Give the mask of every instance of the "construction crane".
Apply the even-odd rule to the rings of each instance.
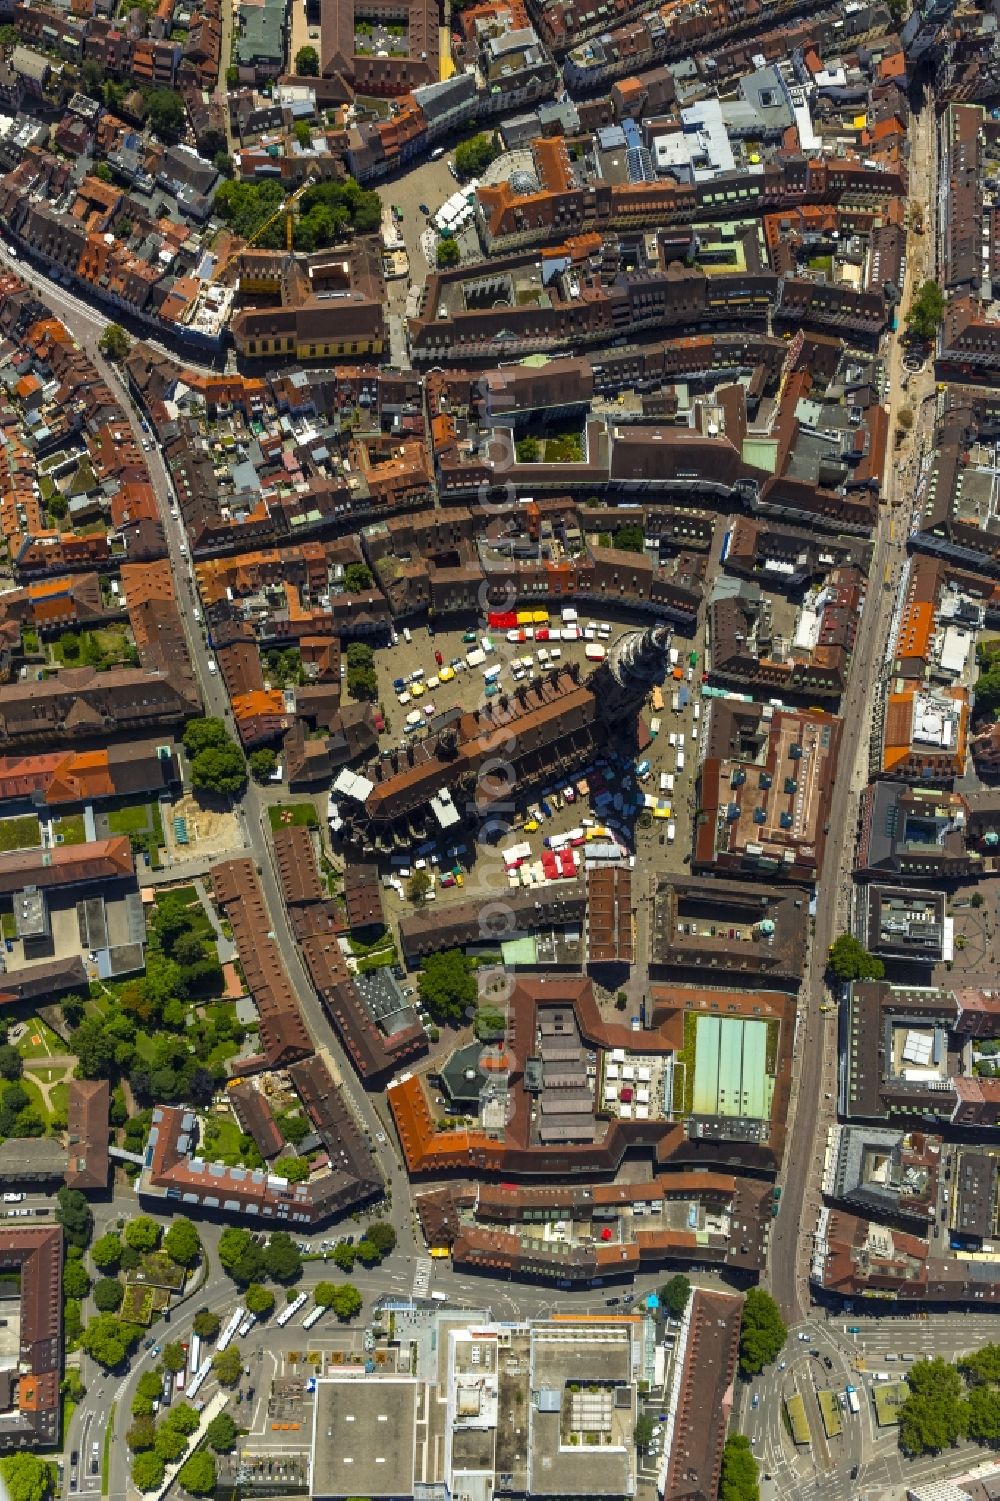
[[[233,263],[243,252],[251,247],[262,238],[275,223],[284,216],[286,251],[290,253],[293,247],[295,208],[302,195],[314,182],[314,174],[310,173],[300,186],[287,196],[277,210],[266,219],[239,247],[231,253],[218,275],[217,280],[223,279]]]

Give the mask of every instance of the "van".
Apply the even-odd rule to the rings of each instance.
[[[403,636],[406,643],[411,645],[412,639],[412,635],[408,626],[403,626]]]
[[[700,702],[694,703],[693,716],[695,723],[699,722],[700,716]]]
[[[212,676],[217,672],[217,665],[214,658],[209,658],[207,662],[208,671]]]
[[[676,825],[674,821],[669,821],[667,825],[667,835],[668,843],[674,843],[676,832]]]
[[[668,741],[670,748],[675,749],[677,748],[677,733],[673,731],[669,733]]]

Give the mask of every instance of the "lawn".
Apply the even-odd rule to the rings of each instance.
[[[240,1148],[241,1132],[239,1126],[230,1116],[211,1116],[205,1125],[203,1137],[204,1153],[206,1160],[219,1161],[232,1165],[239,1165],[242,1161]]]
[[[318,817],[314,806],[310,801],[292,804],[275,804],[270,806],[269,811],[270,824],[273,831],[288,826],[318,827]]]
[[[146,834],[150,828],[150,808],[147,803],[139,806],[119,808],[110,811],[107,815],[110,833],[118,835]]]
[[[17,817],[0,820],[0,852],[9,852],[38,847],[42,841],[39,822],[37,815],[25,815]]]
[[[80,814],[67,816],[53,820],[53,832],[56,842],[65,845],[78,845],[86,842],[86,837],[84,817]]]
[[[66,1051],[65,1045],[53,1030],[39,1017],[33,1016],[27,1020],[27,1031],[17,1045],[19,1053],[25,1058],[41,1057],[56,1053],[61,1054]]]

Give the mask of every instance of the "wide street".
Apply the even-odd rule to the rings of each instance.
[[[829,1124],[836,1118],[837,1078],[836,996],[825,983],[826,956],[833,939],[848,926],[860,794],[868,779],[871,740],[884,683],[887,647],[905,559],[923,423],[929,416],[926,403],[920,402],[917,421],[897,452],[893,443],[901,409],[917,401],[904,390],[901,339],[890,334],[883,341],[889,426],[888,456],[866,595],[854,650],[850,682],[840,708],[844,728],[838,770],[832,796],[822,874],[817,887],[815,920],[799,1005],[795,1050],[796,1073],[781,1182],[781,1204],[770,1242],[769,1286],[790,1325],[799,1321],[808,1307],[808,1265],[819,1198],[823,1146]],[[914,196],[932,216],[936,199],[933,182],[935,160],[933,110],[929,104],[914,118],[914,155],[925,171],[914,174]],[[902,308],[926,271],[922,260],[934,235],[917,236],[910,231]],[[927,369],[920,378],[933,394],[933,370]]]
[[[790,1329],[788,1342],[777,1363],[738,1390],[739,1429],[749,1436],[762,1471],[761,1501],[789,1501],[802,1495],[836,1501],[858,1494],[884,1497],[886,1501],[902,1501],[907,1485],[959,1471],[964,1463],[982,1462],[987,1453],[975,1444],[912,1461],[899,1453],[895,1426],[878,1427],[872,1393],[877,1386],[902,1381],[911,1362],[902,1358],[940,1355],[949,1360],[998,1337],[996,1316],[958,1313],[873,1317],[841,1313],[819,1315]],[[812,1442],[808,1445],[794,1445],[784,1414],[784,1401],[798,1393],[803,1399]],[[825,1435],[816,1393],[824,1389],[835,1393],[843,1434],[828,1439]],[[856,1416],[839,1401],[849,1385],[855,1388],[861,1409]]]
[[[558,1312],[606,1312],[606,1296],[620,1296],[622,1288],[593,1288],[574,1293],[557,1290],[553,1284],[521,1283],[458,1275],[449,1261],[435,1261],[407,1250],[401,1243],[380,1267],[367,1270],[357,1265],[347,1279],[363,1294],[364,1308],[355,1323],[344,1327],[330,1313],[312,1332],[303,1335],[300,1314],[279,1330],[274,1316],[238,1342],[252,1371],[245,1384],[257,1387],[253,1424],[232,1398],[236,1413],[249,1428],[258,1427],[257,1410],[275,1368],[274,1357],[288,1351],[344,1349],[346,1342],[360,1348],[361,1333],[379,1298],[409,1296],[418,1288],[421,1294],[445,1293],[450,1305],[486,1310],[505,1320],[545,1316]],[[141,1345],[126,1374],[107,1374],[82,1352],[77,1359],[87,1393],[75,1411],[64,1441],[64,1454],[79,1451],[79,1491],[70,1493],[70,1464],[65,1465],[64,1497],[101,1495],[101,1470],[90,1475],[92,1446],[96,1441],[103,1456],[104,1432],[114,1403],[114,1435],[110,1451],[109,1498],[122,1501],[131,1493],[128,1484],[129,1453],[125,1439],[136,1382],[156,1358]],[[198,1230],[208,1257],[208,1270],[196,1274],[181,1300],[174,1303],[169,1323],[159,1320],[149,1330],[160,1346],[167,1341],[190,1341],[194,1313],[207,1306],[225,1319],[239,1303],[239,1290],[218,1265],[217,1246],[224,1224],[198,1218]],[[129,1189],[118,1190],[113,1203],[95,1205],[95,1238],[140,1210],[139,1202]],[[320,1280],[345,1280],[331,1261],[308,1259],[295,1291],[309,1291]],[[308,1236],[313,1255],[321,1259],[320,1242],[353,1232],[360,1240],[367,1216],[361,1215],[359,1224],[351,1219],[321,1235]],[[629,1287],[636,1302],[663,1283],[662,1273],[644,1275]],[[168,1226],[172,1214],[159,1215],[146,1204],[140,1207]],[[209,1397],[217,1384],[210,1378],[199,1395]],[[276,1314],[283,1305],[283,1293],[278,1287]],[[376,1207],[370,1217],[384,1217]]]

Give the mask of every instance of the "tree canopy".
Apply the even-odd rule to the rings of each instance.
[[[901,1449],[912,1455],[938,1451],[956,1444],[968,1427],[969,1413],[964,1397],[964,1387],[959,1371],[939,1357],[917,1361],[906,1374],[910,1392],[898,1410],[898,1440]]]
[[[187,1218],[181,1217],[173,1220],[164,1237],[163,1247],[170,1259],[180,1266],[191,1267],[198,1261],[201,1253],[201,1242],[194,1224]]]
[[[228,1412],[224,1411],[218,1414],[209,1424],[206,1430],[205,1438],[210,1447],[217,1452],[225,1452],[231,1449],[235,1440],[238,1430],[236,1424]]]
[[[295,73],[300,76],[315,77],[319,75],[320,62],[319,55],[316,48],[307,45],[298,49],[295,55]]]
[[[242,1373],[243,1359],[239,1347],[231,1344],[224,1350],[216,1351],[212,1358],[212,1368],[220,1384],[227,1387],[236,1387]]]
[[[112,1370],[122,1365],[126,1357],[138,1343],[142,1333],[141,1327],[126,1322],[109,1312],[101,1312],[84,1327],[80,1339],[81,1347],[99,1364],[107,1370]]]
[[[310,1177],[310,1166],[307,1159],[296,1157],[282,1157],[273,1162],[272,1171],[277,1175],[285,1178],[291,1183],[305,1182]]]
[[[125,1228],[124,1235],[125,1244],[141,1252],[149,1252],[158,1248],[162,1232],[161,1226],[149,1216],[140,1215],[130,1220]]]
[[[121,1261],[122,1247],[120,1238],[116,1232],[108,1232],[95,1241],[91,1249],[91,1257],[99,1270],[106,1271],[117,1268]]]
[[[265,1270],[263,1252],[248,1230],[231,1226],[224,1230],[219,1240],[218,1253],[220,1264],[236,1283],[247,1283],[258,1281]]]
[[[131,340],[126,330],[116,323],[109,323],[102,332],[98,345],[100,352],[113,361],[122,363],[128,356],[131,349]]]
[[[828,955],[828,969],[838,980],[847,981],[866,979],[878,980],[884,977],[884,962],[870,954],[851,933],[843,933],[831,944]]]
[[[682,1274],[676,1274],[660,1289],[660,1302],[670,1316],[676,1318],[680,1318],[684,1312],[691,1294],[691,1284],[688,1278]]]
[[[460,949],[454,948],[426,956],[418,978],[419,994],[427,1009],[436,1021],[459,1022],[468,1007],[476,1003],[478,990],[475,972],[465,954]]]
[[[273,1311],[275,1300],[273,1292],[259,1283],[252,1283],[247,1287],[243,1300],[245,1307],[258,1318],[265,1318]]]
[[[58,1190],[55,1218],[62,1225],[66,1239],[69,1244],[85,1248],[89,1243],[93,1229],[93,1215],[87,1200],[81,1192],[63,1186]]]
[[[178,1473],[178,1481],[182,1488],[192,1495],[207,1495],[214,1491],[216,1483],[216,1464],[210,1453],[203,1449],[199,1449],[185,1462]]]
[[[132,1481],[138,1489],[145,1492],[156,1490],[162,1485],[165,1473],[165,1466],[162,1460],[153,1449],[136,1454],[132,1467]]]
[[[267,783],[277,769],[278,759],[276,752],[268,747],[260,747],[250,752],[248,759],[250,770],[255,780],[261,783]]]
[[[172,89],[155,89],[146,95],[147,118],[152,129],[160,136],[169,139],[175,139],[183,131],[186,121],[186,112],[182,96]]]
[[[364,1238],[375,1246],[380,1256],[384,1258],[394,1250],[397,1243],[397,1235],[392,1225],[381,1221],[375,1221],[369,1225]]]
[[[23,1452],[0,1457],[0,1473],[6,1485],[10,1501],[45,1501],[53,1491],[54,1476],[53,1466],[33,1453]]]
[[[638,1417],[634,1427],[633,1437],[636,1447],[641,1451],[647,1450],[652,1440],[655,1429],[654,1419],[647,1413],[642,1413]]]
[[[740,1370],[744,1376],[752,1376],[758,1373],[779,1354],[787,1339],[787,1330],[775,1301],[767,1292],[757,1286],[747,1292],[744,1304],[741,1327],[739,1352]]]
[[[196,790],[210,792],[229,797],[238,795],[246,785],[247,777],[246,763],[242,753],[234,741],[229,741],[226,745],[207,749],[197,754],[191,762],[191,775],[192,785]]]
[[[731,1434],[726,1441],[723,1452],[719,1494],[719,1501],[758,1501],[759,1495],[757,1460],[753,1454],[748,1437],[742,1434]]]
[[[218,1334],[221,1324],[219,1316],[211,1310],[205,1308],[197,1311],[192,1323],[193,1332],[203,1339],[212,1339]]]
[[[502,146],[499,136],[495,133],[480,132],[468,141],[461,144],[456,148],[454,162],[456,171],[461,178],[478,176],[501,154]]]
[[[356,1316],[363,1306],[362,1294],[352,1284],[320,1281],[314,1290],[316,1304],[332,1309],[339,1319],[345,1322]]]
[[[95,1304],[99,1311],[106,1313],[115,1312],[121,1305],[124,1295],[124,1289],[120,1281],[114,1278],[102,1278],[94,1285],[93,1294]]]
[[[913,298],[906,316],[907,327],[919,338],[930,343],[936,336],[944,315],[945,305],[944,293],[936,281],[927,280],[921,286]]]
[[[301,1272],[301,1255],[295,1242],[287,1232],[277,1231],[272,1233],[264,1250],[264,1265],[268,1275],[274,1280],[283,1283],[288,1283],[297,1279]]]

